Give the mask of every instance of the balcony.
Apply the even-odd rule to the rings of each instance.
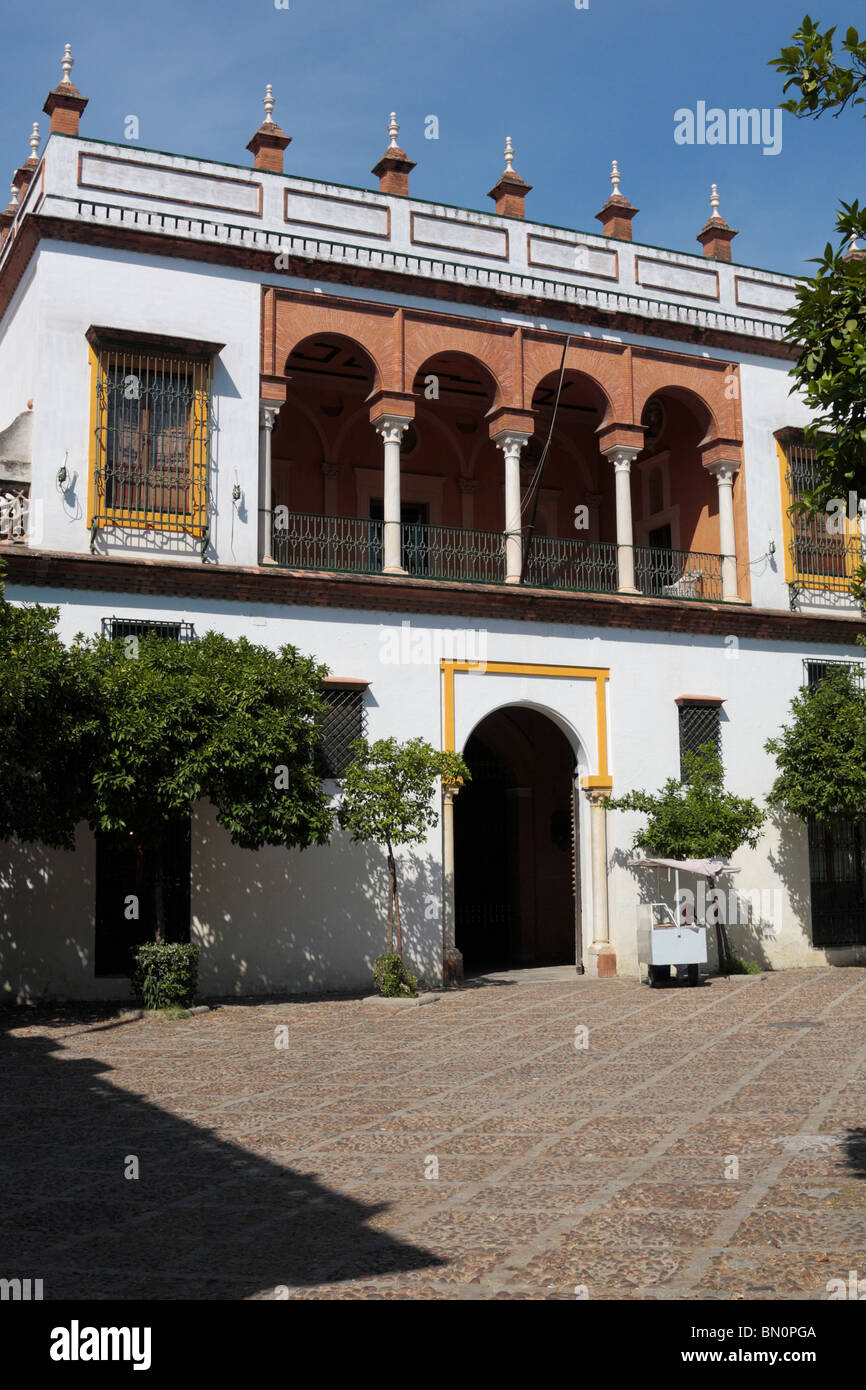
[[[373,575],[383,572],[384,524],[381,520],[292,512],[280,507],[274,516],[272,532],[272,559],[276,565],[292,569]],[[506,576],[506,539],[504,533],[410,522],[401,524],[402,562],[408,576],[437,581],[505,585]],[[525,544],[524,586],[580,593],[616,593],[618,589],[617,544],[610,542],[538,536]],[[722,559],[716,555],[647,547],[634,547],[636,585],[642,594],[662,599],[722,602]]]
[[[29,487],[11,484],[0,484],[0,545],[27,544],[30,518],[30,508]]]

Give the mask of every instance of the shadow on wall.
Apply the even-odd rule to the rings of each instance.
[[[208,810],[195,816],[193,842],[193,938],[204,946],[200,962],[200,992],[203,997],[249,994],[286,994],[371,989],[374,958],[387,949],[387,867],[385,851],[374,845],[354,843],[336,829],[329,847],[314,847],[302,852],[268,848],[256,853],[235,848]],[[441,985],[442,897],[440,869],[428,856],[404,849],[397,854],[406,963],[424,985]]]
[[[0,840],[0,1001],[80,996],[93,982],[94,906],[94,859],[93,838],[85,824],[78,828],[75,851],[56,851],[37,843]]]
[[[4,1278],[43,1278],[45,1300],[105,1298],[238,1300],[286,1285],[289,1289],[432,1267],[442,1263],[435,1255],[368,1228],[367,1221],[388,1207],[368,1205],[332,1191],[308,1175],[256,1156],[111,1084],[103,1064],[91,1058],[63,1058],[62,1045],[38,1036],[16,1037],[5,1031],[0,1034],[0,1066],[4,1079],[5,1118],[0,1135],[5,1213],[0,1271]],[[128,1155],[139,1158],[139,1179],[123,1177]],[[102,1026],[133,1029],[135,1024],[113,1022]]]

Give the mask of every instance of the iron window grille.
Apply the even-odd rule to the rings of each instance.
[[[793,441],[787,444],[785,452],[790,531],[789,552],[793,588],[847,595],[855,569],[863,560],[859,518],[846,519],[843,533],[836,533],[829,528],[829,514],[822,513],[815,515],[799,512],[793,507],[798,499],[815,488],[818,482],[816,451],[802,442]]]
[[[128,619],[121,619],[113,617],[103,617],[102,622],[102,635],[110,639],[125,639],[132,636],[137,637],[153,634],[166,639],[171,639],[180,642],[195,640],[194,624],[188,622],[172,621]]]
[[[804,684],[808,689],[810,693],[817,689],[830,670],[841,668],[849,671],[854,681],[856,687],[862,691],[866,691],[866,666],[862,662],[830,660],[824,661],[817,661],[806,659],[803,664],[804,668]]]
[[[322,721],[322,741],[317,752],[317,768],[319,776],[325,779],[340,779],[351,761],[353,744],[358,740],[367,736],[367,712],[364,700],[364,691],[356,688],[327,687],[322,691],[327,709]]]
[[[158,356],[130,349],[102,349],[96,357],[92,534],[106,526],[182,532],[205,538],[208,525],[208,468],[212,413],[209,361],[177,356]]]
[[[842,947],[866,944],[866,823],[861,819],[840,818],[832,821],[823,821],[810,817],[808,821],[808,835],[811,895],[812,941],[815,947]]]
[[[680,778],[684,783],[687,779],[686,775],[685,758],[687,753],[696,753],[706,744],[712,744],[721,759],[721,713],[720,706],[713,704],[683,702],[679,706]]]

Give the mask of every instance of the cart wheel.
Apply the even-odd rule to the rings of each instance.
[[[700,982],[700,973],[699,964],[688,964],[688,980],[689,986],[697,986]]]

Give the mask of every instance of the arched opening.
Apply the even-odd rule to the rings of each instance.
[[[501,504],[499,498],[500,457],[489,436],[486,418],[496,397],[497,384],[484,365],[467,354],[448,350],[431,356],[419,366],[412,385],[416,404],[415,429],[420,444],[402,469],[401,494],[410,501],[415,493],[420,503],[428,496],[436,505],[429,507],[429,522],[449,526],[502,530]]]
[[[353,517],[356,513],[355,469],[381,469],[381,444],[370,423],[367,402],[376,378],[375,366],[363,348],[352,341],[332,335],[320,335],[297,344],[286,361],[287,399],[278,416],[272,443],[274,505],[284,504],[293,513]]]
[[[576,759],[569,741],[553,719],[535,709],[510,705],[484,718],[471,734],[463,754],[473,776],[455,800],[455,939],[468,971],[581,963],[578,817],[574,791]]]
[[[716,481],[703,466],[699,446],[712,426],[712,414],[695,394],[673,387],[655,392],[643,407],[641,422],[645,431],[645,446],[632,472],[632,496],[636,550],[636,580],[640,589],[686,597],[720,598],[718,495]]]
[[[601,539],[607,522],[602,514],[607,475],[598,448],[597,431],[606,414],[607,400],[600,387],[583,373],[566,370],[556,412],[556,420],[540,486],[536,510],[536,530],[538,534],[571,539],[594,540]],[[553,372],[544,377],[536,386],[532,399],[532,410],[535,417],[535,433],[523,452],[521,461],[524,486],[531,484],[550,431],[559,383],[559,372]],[[609,528],[615,535],[615,523],[612,519]]]

